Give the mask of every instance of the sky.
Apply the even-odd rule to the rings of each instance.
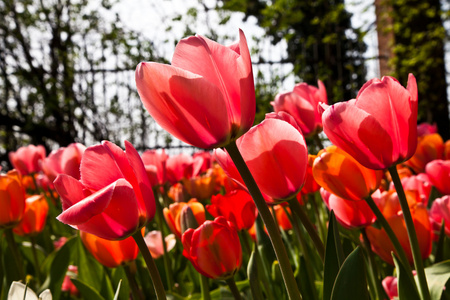
[[[186,16],[187,12],[190,7],[198,6],[199,0],[128,0],[119,2],[115,7],[115,11],[119,14],[125,26],[140,32],[158,45],[164,45],[159,54],[170,60],[174,50],[176,40],[183,38],[183,26],[181,22],[172,22],[173,18],[179,15]],[[242,29],[246,35],[249,48],[257,47],[251,36],[259,37],[264,35],[264,30],[257,25],[255,18],[251,17],[245,22],[242,21],[243,14],[235,13],[227,24],[219,25],[219,13],[211,9],[207,13],[200,6],[196,22],[190,23],[191,29],[198,34],[205,34],[207,30],[206,23],[217,30],[219,36],[226,35],[233,37],[234,31],[235,42],[238,38],[238,28]],[[354,27],[371,28],[365,38],[368,49],[365,55],[367,59],[367,79],[379,76],[378,61],[374,59],[377,55],[377,39],[375,29],[372,25],[375,21],[375,14],[372,0],[346,0],[347,10],[354,14],[352,20]],[[263,55],[267,60],[276,61],[286,56],[286,44],[282,42],[274,46],[267,40],[262,44]],[[289,76],[282,84],[282,90],[291,90],[296,83],[293,76]],[[281,73],[287,73],[292,70],[292,66],[285,65],[276,70]],[[216,0],[207,0],[203,1],[207,7],[213,8]],[[170,26],[174,29],[169,32],[165,29]],[[164,43],[167,39],[170,43]]]

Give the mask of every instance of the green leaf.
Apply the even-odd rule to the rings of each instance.
[[[252,293],[253,299],[259,300],[260,299],[264,299],[261,289],[260,282],[258,274],[257,257],[257,253],[254,251],[252,251],[248,264],[247,270],[250,288]]]
[[[102,287],[102,282],[105,275],[104,273],[103,266],[96,261],[85,249],[80,238],[77,238],[77,251],[76,264],[78,267],[78,279],[83,282],[87,284],[95,290],[100,291]]]
[[[314,282],[314,278],[310,278],[310,277],[306,269],[306,265],[307,263],[303,255],[300,257],[300,261],[299,284],[301,293],[304,299],[317,299],[317,295],[316,290],[312,290],[315,286]]]
[[[128,299],[130,292],[130,286],[128,280],[124,278],[126,278],[126,274],[123,266],[119,266],[119,267],[113,269],[112,272],[111,279],[113,286],[118,286],[120,283],[120,287],[119,298],[122,299]]]
[[[336,278],[331,297],[332,300],[358,299],[359,300],[370,299],[368,292],[365,265],[365,261],[362,253],[360,247],[357,247],[347,258],[344,262]]]
[[[411,281],[410,277],[406,275],[407,269],[406,271],[400,260],[398,260],[396,256],[392,254],[394,262],[395,265],[397,270],[398,284],[398,290],[399,298],[402,299],[415,300],[419,300],[420,298],[415,283]]]
[[[120,291],[121,287],[122,280],[120,280],[115,293],[114,298],[113,300],[118,300],[119,298]]]
[[[339,233],[337,229],[337,224],[334,213],[335,212],[331,211],[327,236],[324,265],[323,292],[323,299],[328,300],[331,298],[333,287],[341,265],[343,260],[343,252],[342,247],[340,241]]]
[[[60,298],[61,290],[62,283],[65,277],[69,265],[71,261],[71,257],[76,244],[77,238],[71,238],[57,251],[54,257],[53,261],[51,261],[50,269],[49,282],[49,288],[52,293],[53,299],[57,300]]]
[[[425,272],[430,293],[432,300],[437,300],[441,299],[441,296],[444,288],[450,277],[450,260],[446,260],[446,261],[433,265],[427,268],[425,268]]]
[[[90,286],[81,281],[77,279],[71,278],[71,280],[73,283],[75,285],[82,296],[83,299],[98,300],[105,300],[99,293]]]
[[[436,247],[435,258],[434,262],[435,264],[440,262],[442,261],[444,257],[445,241],[446,237],[445,230],[445,220],[442,220],[441,229],[440,228],[439,238]]]

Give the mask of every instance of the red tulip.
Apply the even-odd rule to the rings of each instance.
[[[36,234],[40,232],[44,229],[49,208],[48,204],[46,200],[43,195],[36,195],[26,198],[25,212],[22,219],[18,225],[14,229],[13,227],[13,232],[21,236],[28,235],[32,235]]]
[[[361,200],[357,201],[344,199],[337,196],[327,191],[323,188],[321,188],[320,192],[323,200],[328,208],[329,210],[333,210],[335,214],[337,221],[343,226],[348,229],[358,228],[363,227],[370,225],[374,222],[376,218],[374,214],[365,200]]]
[[[423,260],[425,259],[431,254],[433,235],[430,224],[429,217],[426,207],[425,207],[420,203],[410,208],[415,229],[417,234],[420,251]],[[391,253],[394,249],[392,243],[383,229],[378,229],[374,227],[367,227],[366,229],[367,235],[372,246],[372,250],[377,254],[385,261],[392,265],[394,264]],[[398,239],[411,265],[413,264],[413,261],[410,244],[403,215],[400,213],[386,218],[388,222]]]
[[[52,151],[47,158],[44,158],[41,162],[42,169],[52,183],[55,180],[58,174],[66,174],[71,176],[78,180],[80,179],[80,168],[81,158],[86,148],[85,146],[79,143],[73,143],[66,147],[62,147],[55,151]]]
[[[435,199],[431,207],[430,212],[430,219],[434,228],[440,229],[443,221],[445,221],[445,231],[446,235],[450,237],[450,195],[446,195],[441,198]]]
[[[331,142],[348,153],[364,166],[373,169],[383,169],[404,161],[410,158],[415,153],[417,142],[417,87],[415,77],[410,73],[407,88],[403,88],[395,78],[387,76],[380,79],[372,79],[363,86],[355,99],[330,106],[323,104],[321,106],[324,131]]]
[[[73,265],[69,265],[68,267],[68,271],[65,276],[62,285],[61,290],[62,292],[66,292],[70,295],[78,296],[79,292],[75,285],[72,283],[71,278],[76,278],[78,273],[78,267]]]
[[[80,237],[83,244],[86,248],[94,257],[98,262],[105,266],[110,268],[114,268],[119,266],[125,263],[132,261],[136,259],[139,252],[138,246],[133,238],[129,237],[122,240],[108,240],[100,238],[96,236],[80,230]],[[142,229],[142,233],[145,231]]]
[[[296,84],[292,92],[286,92],[276,95],[275,100],[271,103],[274,108],[275,112],[283,111],[288,113],[293,116],[297,123],[300,127],[305,136],[309,136],[319,132],[322,130],[322,120],[317,107],[320,102],[327,104],[328,103],[326,90],[324,84],[319,79],[318,84],[319,88],[303,83]]]
[[[256,210],[256,206],[248,192],[241,190],[235,190],[224,195],[219,194],[211,197],[211,205],[207,205],[206,208],[213,217],[223,216],[228,221],[232,223],[236,228],[238,230],[248,229],[252,227],[255,221],[257,215]]]
[[[317,183],[330,192],[343,199],[359,201],[371,195],[374,191],[378,189],[380,185],[383,172],[377,171],[366,168],[345,152],[335,146],[330,146],[323,150],[314,161],[313,166],[313,175]]]
[[[295,196],[301,189],[305,181],[306,172],[308,161],[308,154],[306,144],[302,133],[289,122],[271,117],[266,119],[259,124],[253,127],[244,135],[236,141],[237,146],[240,152],[262,193],[270,198],[265,200],[272,203],[282,202]],[[224,151],[216,148],[215,153],[216,159],[228,175],[238,182],[244,184],[242,179],[228,154]]]
[[[20,174],[16,170],[12,170],[6,174],[0,174],[0,229],[13,227],[20,222],[23,216],[25,209],[25,192],[21,182]]]
[[[207,221],[197,229],[189,229],[183,234],[182,239],[184,250],[183,255],[189,259],[198,272],[210,278],[217,279],[227,279],[233,276],[240,268],[242,261],[242,252],[238,234],[236,230],[232,224],[226,221],[225,217],[219,217],[212,221]]]
[[[34,145],[29,145],[24,147],[20,147],[17,151],[9,152],[9,158],[11,163],[15,169],[19,171],[23,175],[27,175],[31,173],[35,173],[41,170],[40,164],[40,160],[44,159],[46,155],[46,149],[41,145],[36,146]]]
[[[120,240],[132,235],[153,218],[155,211],[155,202],[152,190],[142,161],[138,153],[129,142],[125,141],[126,152],[111,142],[105,141],[101,145],[91,146],[83,154],[80,168],[81,180],[79,181],[72,177],[64,174],[59,175],[54,183],[55,187],[61,198],[63,211],[57,218],[62,222],[75,228],[109,240]]]
[[[426,165],[425,169],[429,179],[431,183],[435,186],[438,191],[444,195],[450,195],[450,160],[434,160]]]
[[[160,126],[179,139],[194,146],[206,149],[225,146],[246,132],[253,124],[255,113],[255,94],[251,60],[250,55],[244,34],[241,30],[239,42],[228,47],[223,46],[202,36],[189,37],[180,41],[176,47],[171,65],[141,62],[136,68],[136,85],[142,101],[147,110]]]

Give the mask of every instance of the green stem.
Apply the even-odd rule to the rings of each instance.
[[[205,276],[199,273],[201,290],[202,298],[204,300],[211,300],[209,287],[208,278]]]
[[[19,248],[18,248],[13,235],[12,228],[8,228],[4,230],[6,237],[7,242],[12,253],[18,272],[18,274],[20,278],[23,282],[26,282],[26,279],[22,260],[21,256],[19,252]]]
[[[324,261],[324,256],[325,250],[324,245],[317,232],[314,226],[311,222],[309,218],[297,200],[298,199],[294,199],[288,202],[292,210],[297,216],[299,218],[305,229],[308,233],[322,261],[323,263]]]
[[[36,277],[38,285],[40,285],[40,275],[41,277],[40,270],[40,265],[38,259],[36,248],[36,241],[34,237],[35,236],[30,236],[30,242],[31,242],[33,258],[35,266]]]
[[[155,200],[156,206],[157,218],[156,218],[159,229],[161,232],[162,242],[164,254],[163,257],[164,266],[166,271],[166,280],[169,292],[171,292],[174,285],[172,273],[172,270],[165,240],[164,227],[163,229],[164,224],[164,220],[163,211],[161,204],[159,201],[158,193],[155,193]]]
[[[380,279],[377,265],[375,261],[371,247],[371,245],[366,233],[366,229],[362,227],[361,232],[363,237],[364,243],[364,245],[367,251],[370,267],[370,272],[371,272],[374,279],[375,289],[377,299],[384,299],[386,298]]]
[[[404,266],[407,270],[408,275],[413,282],[415,282],[412,273],[409,262],[404,250],[399,241],[397,237],[393,231],[391,227],[371,196],[369,195],[365,200],[375,215],[377,220],[385,231],[389,238],[392,243],[396,253]]]
[[[252,175],[240,153],[235,142],[232,142],[225,148],[233,161],[252,197],[269,234],[270,239],[280,266],[287,292],[288,292],[290,299],[294,300],[301,299],[301,297],[290,263],[285,246],[282,241],[280,233],[271,215],[268,207]]]
[[[150,274],[156,294],[158,300],[166,299],[165,290],[162,281],[155,263],[142,236],[140,231],[139,231],[132,235],[140,251],[143,256]]]
[[[131,289],[132,295],[134,300],[144,300],[144,296],[142,292],[139,288],[136,281],[134,276],[131,271],[129,264],[128,264],[123,265],[123,266],[128,282],[129,285]]]
[[[233,295],[235,300],[242,300],[242,298],[238,289],[235,282],[233,277],[228,278],[230,279],[226,279],[226,281]]]
[[[388,168],[390,174],[394,183],[402,210],[410,243],[412,253],[415,267],[417,273],[419,284],[419,288],[422,299],[429,300],[430,296],[426,279],[422,258],[420,250],[417,236],[411,214],[404,190],[395,165]]]

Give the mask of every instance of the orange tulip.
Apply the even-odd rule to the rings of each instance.
[[[138,247],[136,243],[132,237],[129,237],[123,240],[108,240],[100,238],[96,236],[80,230],[80,237],[83,243],[86,248],[94,257],[98,262],[105,266],[110,268],[114,268],[122,264],[136,259],[139,251]],[[141,232],[144,233],[144,228],[142,228]]]
[[[21,220],[23,216],[25,209],[25,192],[22,185],[20,175],[16,170],[12,170],[6,174],[0,174],[0,229],[13,227],[18,224]]]
[[[213,195],[216,189],[216,183],[215,176],[213,172],[206,172],[208,173],[186,179],[188,178],[182,178],[182,182],[187,191],[191,196],[191,197],[196,198],[201,200],[208,199]]]
[[[276,205],[272,208],[275,210],[275,214],[277,221],[279,227],[286,231],[292,229],[292,224],[282,205]],[[289,214],[291,211],[289,207],[285,207]]]
[[[427,163],[437,159],[442,159],[444,154],[444,143],[442,138],[439,134],[435,133],[422,136],[418,137],[418,142],[415,154],[407,161],[403,163],[410,167],[417,173],[422,173],[425,171],[425,167]]]
[[[422,259],[426,259],[431,253],[433,236],[427,208],[420,203],[410,208],[415,229],[416,230]],[[374,227],[368,227],[366,230],[369,240],[372,246],[372,250],[388,263],[394,265],[391,253],[393,251],[395,252],[394,248],[384,229],[378,229]],[[400,213],[386,218],[388,222],[398,239],[411,265],[413,265],[413,259],[406,227],[402,214]]]
[[[450,160],[450,140],[447,140],[444,145],[444,160]]]
[[[181,213],[184,207],[187,206],[191,209],[198,224],[199,225],[203,224],[206,219],[205,213],[205,209],[203,205],[195,199],[191,199],[188,203],[183,202],[179,202],[171,204],[168,208],[163,208],[163,213],[166,221],[171,231],[180,239],[182,234],[181,223],[180,219],[181,217]]]
[[[48,204],[46,200],[43,195],[34,195],[26,198],[25,211],[23,217],[21,221],[13,230],[13,232],[21,236],[28,235],[32,235],[36,234],[40,232],[44,229],[49,208]]]
[[[365,198],[372,194],[380,185],[383,172],[366,168],[359,163],[353,158],[342,150],[333,145],[323,150],[314,161],[313,168],[313,175],[318,184],[330,192],[342,198],[357,201]]]
[[[317,155],[308,155],[308,163],[305,181],[305,183],[301,190],[301,195],[304,195],[309,193],[313,193],[319,190],[320,189],[320,185],[318,184],[314,178],[312,169],[314,162],[317,157]]]

